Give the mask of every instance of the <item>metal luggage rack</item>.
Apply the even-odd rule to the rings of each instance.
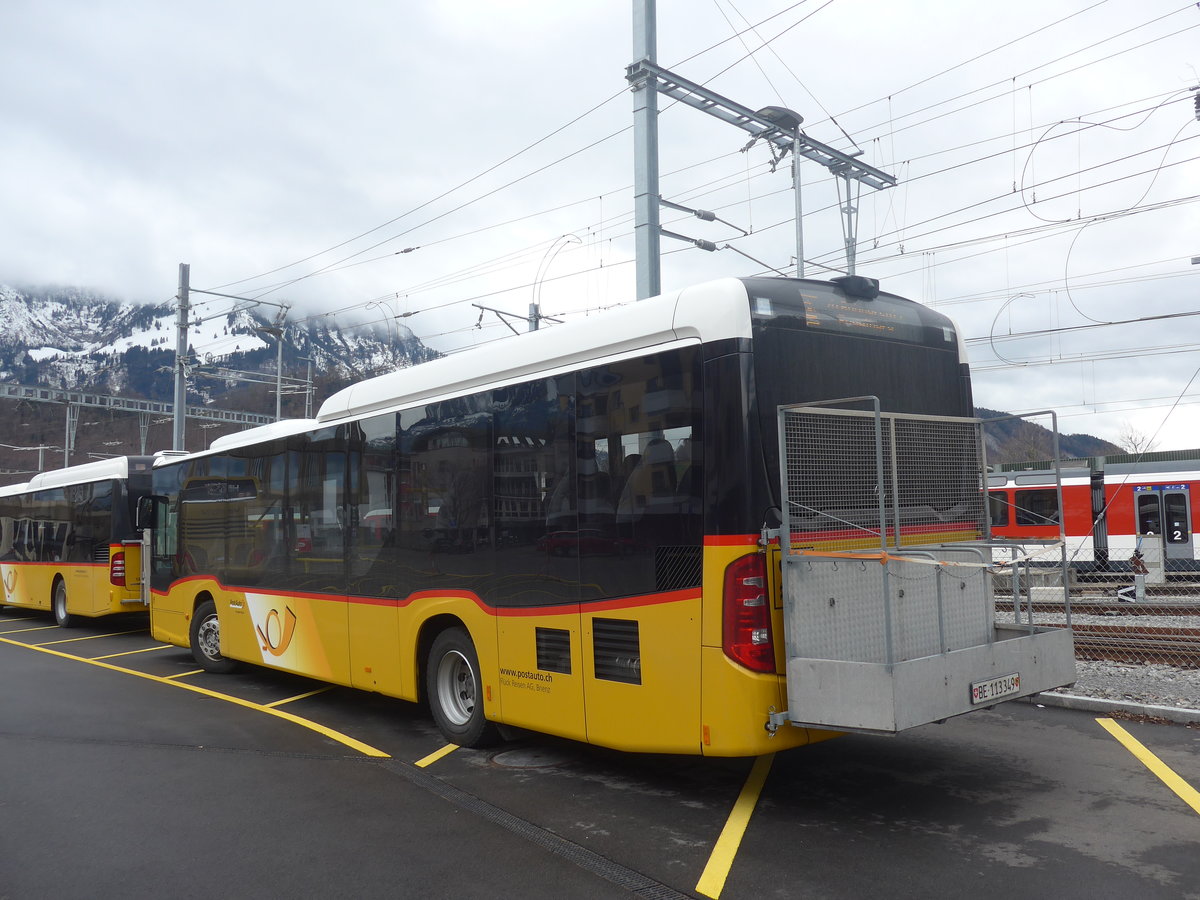
[[[1074,681],[1074,650],[1069,629],[1035,627],[1030,613],[1024,622],[996,623],[992,555],[997,545],[988,538],[983,420],[882,413],[875,397],[780,408],[779,433],[784,510],[781,549],[789,711],[773,716],[773,723],[890,733],[967,712],[993,700],[1024,696]],[[866,400],[873,410],[844,408]]]

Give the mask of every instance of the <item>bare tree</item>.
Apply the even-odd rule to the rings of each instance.
[[[1122,425],[1118,435],[1116,443],[1130,454],[1139,454],[1152,451],[1157,447],[1157,443],[1148,435],[1138,429],[1129,421],[1125,421]]]

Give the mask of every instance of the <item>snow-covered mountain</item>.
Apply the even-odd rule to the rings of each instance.
[[[14,288],[0,285],[0,380],[10,383],[88,389],[119,396],[168,400],[172,397],[176,315],[174,300],[154,305],[117,300],[76,288]],[[314,380],[328,389],[389,370],[408,366],[437,356],[401,324],[339,329],[330,317],[284,322],[284,376],[305,378],[311,358]],[[219,375],[222,369],[275,375],[277,347],[274,336],[259,330],[274,325],[271,308],[227,311],[233,302],[214,314],[209,306],[198,308],[189,332],[189,351],[195,368],[189,400],[238,408],[235,395],[241,382]]]

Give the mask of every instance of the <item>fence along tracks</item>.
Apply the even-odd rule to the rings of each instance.
[[[1071,601],[1071,610],[1077,659],[1132,663],[1158,663],[1190,669],[1200,668],[1200,600],[1189,598],[1172,599],[1149,597],[1142,603],[1121,602],[1114,597],[1097,598],[1085,596]],[[1034,601],[1031,609],[1040,625],[1065,625],[1062,603]],[[997,596],[996,612],[998,621],[1010,621],[1014,611],[1009,597]],[[1030,603],[1024,596],[1021,600],[1021,622],[1030,610]],[[1109,621],[1096,623],[1094,617],[1103,617]]]
[[[1077,624],[1073,627],[1077,658],[1144,663],[1159,663],[1189,668],[1200,668],[1200,628],[1165,626],[1130,626],[1116,625]]]

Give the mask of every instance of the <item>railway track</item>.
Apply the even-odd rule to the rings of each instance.
[[[1200,668],[1200,628],[1162,627],[1140,627],[1132,628],[1119,625],[1074,625],[1076,655],[1078,658],[1137,663],[1158,663],[1189,668]]]
[[[1129,603],[1110,598],[1101,600],[1091,599],[1076,600],[1072,598],[1071,607],[1072,615],[1126,615],[1149,616],[1200,616],[1200,601],[1191,600],[1166,602],[1151,600],[1141,603]],[[1062,613],[1063,603],[1033,602],[1033,611],[1040,613]],[[996,604],[997,616],[1012,615],[1012,602],[1010,597],[997,598]],[[1028,601],[1022,598],[1021,607],[1022,611],[1028,610]]]

